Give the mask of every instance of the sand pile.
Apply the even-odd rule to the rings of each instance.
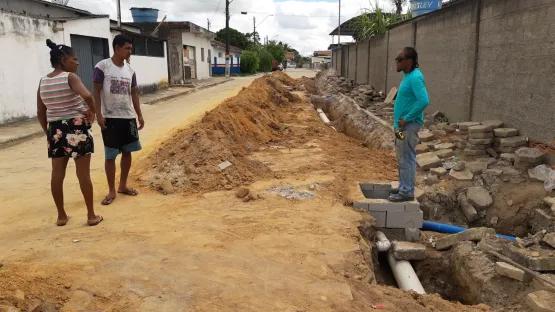
[[[230,98],[203,117],[201,121],[189,128],[178,132],[175,136],[164,143],[162,148],[150,155],[147,162],[148,167],[148,184],[158,190],[170,193],[174,190],[180,192],[195,192],[228,189],[253,182],[255,175],[258,179],[273,176],[271,170],[262,163],[245,158],[252,152],[258,149],[260,145],[278,140],[288,133],[283,125],[283,109],[293,103],[301,99],[287,90],[296,87],[296,81],[281,72],[277,72],[257,79],[247,88],[243,89],[237,96]],[[217,166],[226,161],[231,162],[232,166],[222,170]]]

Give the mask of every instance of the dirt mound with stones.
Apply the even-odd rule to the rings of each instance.
[[[288,91],[296,88],[296,81],[280,71],[257,79],[249,87],[245,88],[236,96],[228,99],[215,109],[204,116],[201,121],[189,128],[181,130],[172,138],[166,141],[158,151],[150,155],[147,162],[148,182],[151,186],[165,193],[212,191],[222,189],[230,189],[238,186],[252,183],[256,178],[273,177],[272,171],[263,163],[245,158],[248,154],[258,149],[260,145],[276,141],[288,134],[289,130],[283,123],[282,109],[300,100],[299,96]],[[227,161],[232,165],[222,170],[219,165]]]

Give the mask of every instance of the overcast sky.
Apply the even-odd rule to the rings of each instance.
[[[338,0],[331,1],[319,0],[234,0],[230,5],[231,17],[230,26],[244,33],[253,31],[253,16],[257,21],[257,30],[262,38],[266,36],[288,43],[304,55],[308,55],[317,50],[325,50],[331,43],[331,38],[328,34],[338,25]],[[208,18],[212,24],[211,30],[215,32],[225,26],[225,0],[121,0],[123,22],[132,20],[129,8],[134,7],[148,7],[160,9],[159,20],[166,14],[169,21],[189,21],[206,28]],[[87,10],[99,14],[109,14],[114,20],[116,17],[116,0],[69,0],[68,5]],[[367,8],[371,6],[369,0],[342,0],[341,6],[341,22],[345,21],[360,14],[362,8]],[[381,0],[379,5],[386,10],[394,11],[388,0]],[[352,41],[352,37],[342,37],[342,42]],[[249,15],[241,15],[241,11],[246,11]],[[373,4],[377,0],[371,0]]]

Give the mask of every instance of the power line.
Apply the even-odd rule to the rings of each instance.
[[[217,12],[218,11],[221,4],[221,1],[223,0],[220,0],[216,9],[210,21],[212,21],[214,18]]]

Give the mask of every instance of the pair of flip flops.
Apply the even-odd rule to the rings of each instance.
[[[119,191],[116,193],[130,196],[137,196],[139,192],[133,189],[129,189],[125,191]],[[106,196],[104,200],[103,200],[101,204],[105,206],[112,204],[115,199],[109,196]]]
[[[103,221],[103,217],[102,216],[98,216],[98,220],[97,218],[94,222],[87,221],[87,224],[90,226],[95,226],[99,224]],[[63,220],[57,220],[57,221],[56,225],[61,227],[67,225],[68,222],[70,218],[68,215],[67,219]]]

